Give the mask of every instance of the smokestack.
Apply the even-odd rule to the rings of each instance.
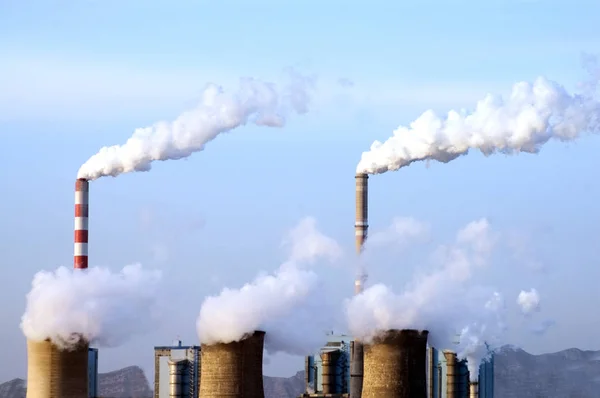
[[[48,340],[44,341],[35,341],[27,339],[28,365],[26,398],[88,398],[88,344],[83,342],[71,350],[61,350]]]
[[[446,360],[446,364],[447,370],[446,374],[447,380],[447,384],[446,389],[447,393],[446,398],[458,398],[457,389],[457,376],[458,378],[456,367],[457,361],[457,357],[455,352],[449,351],[444,351],[444,355]]]
[[[238,342],[226,343],[220,343],[209,345],[202,344],[201,353],[201,378],[199,398],[264,398],[263,377],[262,373],[263,351],[265,332],[257,331]]]
[[[356,182],[356,203],[355,226],[355,238],[357,254],[361,255],[367,235],[368,225],[368,174],[356,174],[355,178]],[[362,343],[356,339],[354,342],[354,346],[351,352],[351,362],[350,395],[353,398],[361,398],[363,383],[363,374],[364,370],[363,357],[364,355]],[[363,289],[363,275],[359,275],[355,281],[355,294],[360,294]]]
[[[75,214],[74,237],[74,269],[88,269],[88,227],[89,205],[89,181],[85,179],[77,179],[75,187]]]
[[[356,184],[356,209],[355,232],[356,250],[358,254],[362,253],[364,242],[366,240],[368,227],[368,174],[358,174],[355,176]]]
[[[187,392],[184,396],[184,391],[186,391],[185,384],[189,381],[186,376],[185,371],[186,373],[188,361],[184,359],[178,360],[168,360],[169,372],[169,398],[182,398],[187,395]]]
[[[469,398],[478,398],[479,396],[479,383],[477,382],[470,382],[469,385]]]
[[[363,398],[427,398],[426,381],[427,331],[409,330],[389,330],[374,338],[373,343],[365,344],[364,357],[365,367],[364,380],[362,394]]]
[[[336,373],[337,362],[340,356],[341,352],[338,350],[322,351],[320,355],[322,362],[322,376],[323,394],[334,394],[338,392],[336,386],[336,381],[337,371]]]

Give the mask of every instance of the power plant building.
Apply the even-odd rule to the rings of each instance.
[[[321,348],[318,352],[305,358],[305,381],[306,393],[301,397],[347,397],[349,392],[350,380],[350,363],[351,353],[352,337],[344,335],[330,335],[325,346]]]
[[[299,398],[349,397],[350,369],[351,348],[353,337],[345,335],[330,335],[326,344],[316,353],[305,358],[305,393]],[[466,360],[456,360],[456,354],[450,351],[439,350],[428,346],[426,361],[426,381],[428,398],[469,398],[469,373]],[[489,358],[479,366],[479,398],[494,398],[494,354],[490,351]],[[336,352],[333,363],[326,364],[326,369],[324,373],[323,358],[330,359],[333,355],[322,355],[331,352]],[[448,371],[448,361],[447,357],[454,358],[455,362],[453,370]],[[324,386],[323,382],[330,373],[335,382]],[[454,391],[449,394],[448,382]],[[452,381],[452,374],[455,375]]]
[[[199,393],[200,381],[200,346],[183,346],[181,341],[177,340],[174,346],[158,346],[154,348],[155,356],[154,398],[197,398]]]
[[[428,398],[469,398],[469,373],[466,360],[456,360],[456,354],[450,351],[442,351],[429,346],[427,353],[427,366]],[[478,381],[479,385],[479,398],[494,398],[494,355],[491,351],[488,359],[479,365],[479,377]],[[450,361],[454,362],[448,366]]]

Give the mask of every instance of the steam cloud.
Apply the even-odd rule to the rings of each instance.
[[[281,90],[274,84],[251,78],[243,78],[237,91],[232,93],[227,92],[220,86],[211,83],[206,86],[200,104],[195,108],[185,112],[171,122],[162,121],[151,126],[137,129],[125,144],[105,147],[83,164],[78,173],[78,177],[92,180],[105,176],[117,176],[123,173],[138,171],[149,171],[153,161],[175,160],[188,157],[195,152],[203,150],[206,144],[222,133],[230,131],[240,126],[250,123],[263,126],[280,127],[284,126],[288,115],[292,113],[304,114],[308,111],[309,93],[314,83],[313,79],[302,76],[292,70],[290,74],[291,82]]]
[[[492,342],[505,330],[504,315],[504,301],[500,294],[492,290],[481,288],[468,288],[466,284],[476,269],[487,265],[498,241],[497,234],[493,232],[487,219],[481,219],[472,222],[459,230],[452,244],[440,246],[431,258],[438,267],[428,274],[418,274],[401,294],[397,294],[384,284],[375,284],[346,302],[346,310],[349,329],[353,336],[369,341],[380,331],[391,329],[429,329],[429,343],[439,348],[455,348],[459,342],[459,357],[469,359],[476,368],[472,370],[472,377],[477,377],[479,363],[488,355],[489,351],[486,343]],[[427,227],[413,219],[402,236],[418,238]]]
[[[517,303],[520,307],[523,314],[529,315],[540,310],[540,298],[539,294],[535,288],[533,288],[529,291],[521,291],[518,296]]]
[[[307,267],[322,258],[333,262],[342,255],[341,247],[331,238],[324,235],[317,230],[315,219],[309,217],[303,220],[289,233],[285,242],[290,248],[290,257],[271,275],[264,274],[239,289],[226,288],[217,296],[207,297],[202,304],[197,323],[197,329],[200,341],[204,344],[227,343],[241,340],[246,335],[256,330],[266,330],[265,349],[271,353],[282,351],[291,354],[303,355],[313,351],[322,345],[324,337],[323,331],[329,329],[330,324],[319,325],[319,321],[326,321],[314,315],[320,313],[327,313],[327,318],[334,313],[333,306],[330,312],[325,308],[328,304],[327,289],[318,289],[320,279],[315,271]]]
[[[54,272],[40,271],[34,277],[31,290],[27,296],[26,311],[22,317],[21,328],[28,339],[39,341],[49,339],[60,348],[69,349],[78,343],[81,338],[93,344],[108,347],[118,346],[134,335],[150,331],[156,327],[158,319],[158,295],[161,276],[160,271],[146,271],[138,264],[124,267],[120,273],[114,273],[105,268],[90,268],[86,270],[77,270],[61,267]]]
[[[386,142],[375,141],[369,151],[363,153],[357,168],[357,173],[376,174],[396,170],[420,160],[435,160],[446,163],[468,153],[470,149],[477,149],[487,156],[495,153],[514,154],[521,152],[537,153],[543,145],[552,139],[563,141],[573,141],[585,132],[596,133],[600,127],[600,105],[592,94],[570,94],[559,84],[541,77],[532,83],[526,82],[517,83],[513,86],[511,95],[506,99],[489,95],[478,102],[473,112],[451,110],[445,118],[440,118],[431,109],[425,112],[407,127],[401,126],[394,131],[392,136]],[[597,76],[593,84],[589,85],[588,90],[596,90]]]

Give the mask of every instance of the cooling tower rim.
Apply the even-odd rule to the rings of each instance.
[[[179,358],[181,359],[170,359],[168,360],[168,364],[176,364],[187,361],[187,359],[183,358]]]
[[[376,344],[391,340],[402,339],[414,340],[427,339],[429,332],[428,330],[406,329],[390,329],[378,331],[372,338],[372,343]]]
[[[60,348],[57,344],[53,342],[51,338],[37,339],[26,337],[27,342],[36,343],[40,344],[43,343],[47,343],[52,345],[56,347],[60,351],[74,351],[78,349],[82,349],[84,348],[89,349],[90,343],[86,339],[82,338],[78,339],[78,341],[74,344],[69,344],[67,347],[69,348]],[[76,332],[72,335],[78,335]]]

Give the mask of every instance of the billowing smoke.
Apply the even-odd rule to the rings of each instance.
[[[502,343],[502,338],[507,328],[506,327],[505,315],[506,309],[503,297],[499,292],[494,292],[491,296],[484,304],[481,308],[475,308],[476,320],[462,329],[459,339],[459,348],[457,354],[458,358],[463,358],[467,360],[467,366],[469,370],[469,376],[471,381],[477,381],[479,376],[479,367],[482,362],[489,359],[494,349],[500,347]]]
[[[453,244],[440,246],[434,253],[432,257],[435,267],[432,272],[416,274],[414,278],[399,295],[383,284],[376,284],[367,288],[360,294],[347,301],[346,309],[349,328],[352,335],[368,341],[380,331],[392,329],[429,329],[429,342],[436,347],[456,350],[456,344],[459,343],[459,357],[468,358],[477,366],[488,353],[486,343],[504,331],[504,307],[501,295],[492,290],[481,288],[474,288],[467,285],[475,270],[488,264],[499,237],[493,232],[487,219],[481,219],[470,223],[457,232]],[[413,231],[425,229],[420,227],[409,229]],[[413,227],[419,224],[412,222]],[[420,234],[413,234],[414,238]]]
[[[541,314],[541,299],[540,295],[536,289],[534,287],[528,291],[522,290],[519,294],[516,301],[529,326],[531,333],[540,336],[544,335],[551,327],[555,325],[555,321],[551,319],[546,319],[542,320],[536,319],[536,314]]]
[[[215,84],[208,84],[204,90],[201,101],[195,108],[183,113],[172,122],[162,121],[148,127],[137,128],[125,144],[105,147],[83,164],[78,173],[78,177],[92,180],[105,176],[117,176],[123,173],[138,171],[149,171],[154,161],[174,160],[184,158],[204,149],[205,145],[219,135],[249,123],[262,126],[281,127],[285,125],[287,117],[292,113],[305,114],[308,109],[310,91],[313,87],[314,79],[305,77],[291,70],[289,84],[282,88],[270,83],[251,78],[242,78],[239,87],[235,92],[229,92]]]
[[[535,288],[533,288],[529,291],[522,290],[519,294],[517,299],[517,303],[521,310],[524,315],[529,315],[535,312],[540,311],[540,298],[539,294]]]
[[[332,239],[319,232],[316,227],[316,221],[312,218],[305,218],[288,235],[284,242],[290,248],[290,257],[272,274],[261,274],[253,281],[238,289],[225,288],[218,296],[207,297],[202,304],[197,323],[197,329],[200,341],[205,344],[227,343],[239,340],[256,329],[266,331],[265,349],[270,353],[281,351],[291,354],[304,355],[323,345],[324,331],[331,328],[331,318],[335,311],[335,304],[329,300],[329,292],[320,286],[319,275],[308,266],[322,259],[332,262],[339,258],[342,253],[340,246]]]
[[[86,270],[77,270],[61,267],[54,272],[40,271],[34,277],[31,290],[27,296],[26,311],[22,317],[21,328],[28,339],[39,341],[49,339],[60,348],[67,349],[78,343],[81,338],[95,345],[107,347],[118,346],[136,334],[141,334],[155,329],[157,325],[159,304],[158,297],[161,275],[160,271],[145,271],[137,264],[124,267],[121,272],[115,273],[105,268],[90,268]]]
[[[357,173],[377,174],[398,169],[420,160],[434,160],[446,163],[468,153],[470,149],[478,150],[487,156],[495,153],[514,154],[522,152],[537,153],[543,145],[552,139],[563,141],[575,140],[585,132],[594,133],[600,129],[600,105],[592,94],[571,94],[558,83],[541,77],[532,82],[521,82],[514,85],[508,99],[489,95],[479,101],[472,112],[451,110],[444,118],[440,118],[431,109],[425,112],[407,127],[403,126],[397,128],[385,142],[375,141],[369,151],[363,153],[357,168]]]

